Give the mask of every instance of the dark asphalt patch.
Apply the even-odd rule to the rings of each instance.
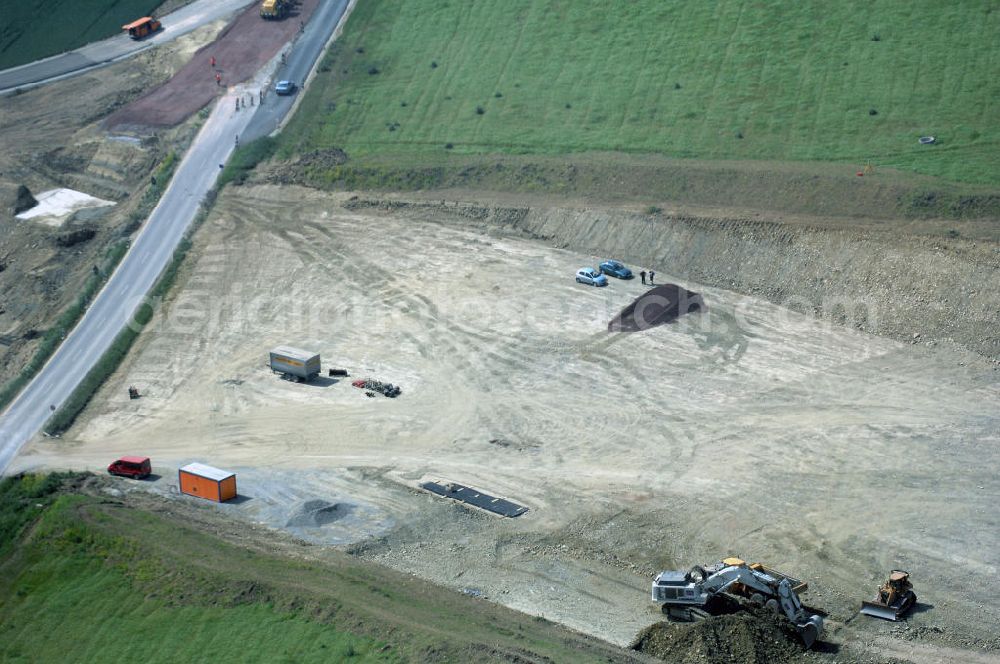
[[[527,512],[528,508],[509,501],[479,492],[469,487],[455,483],[449,483],[444,485],[433,482],[425,482],[419,486],[424,489],[438,495],[460,501],[506,517],[515,517]]]

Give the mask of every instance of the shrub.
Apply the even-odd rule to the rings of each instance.
[[[220,188],[232,181],[238,185],[244,183],[252,170],[254,170],[259,163],[272,157],[277,147],[278,141],[274,138],[266,136],[242,145],[235,150],[219,177],[216,186]]]
[[[477,106],[476,109],[476,114],[478,115],[482,115],[485,113],[485,109],[481,106]]]

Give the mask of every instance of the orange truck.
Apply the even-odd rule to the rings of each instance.
[[[159,20],[147,16],[136,20],[128,24],[122,26],[123,30],[128,32],[129,36],[134,40],[139,40],[161,29],[162,26]]]

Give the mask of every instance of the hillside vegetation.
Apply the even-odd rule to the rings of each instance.
[[[271,552],[280,548],[266,533],[255,539],[248,526],[183,501],[166,504],[140,491],[117,500],[98,493],[107,485],[124,487],[128,484],[81,475],[5,477],[0,485],[0,662],[127,662],[191,662],[215,660],[246,662],[417,661],[629,661],[628,653],[552,624],[332,552],[321,561]],[[205,531],[237,532],[239,547]]]
[[[67,51],[121,32],[121,26],[137,18],[149,15],[163,0],[0,0],[0,70],[13,67]]]
[[[800,2],[732,0],[681,2],[651,0],[611,3],[592,0],[512,0],[504,3],[445,0],[366,0],[357,6],[284,139],[283,156],[337,145],[353,157],[499,153],[560,153],[591,151],[654,153],[683,158],[833,161],[860,168],[870,161],[876,167],[893,167],[970,183],[1000,183],[1000,119],[995,112],[1000,93],[999,5],[990,0],[943,3],[926,0],[877,0],[867,3]],[[919,136],[935,135],[936,145],[918,145]]]

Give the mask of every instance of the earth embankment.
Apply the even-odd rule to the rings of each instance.
[[[595,207],[529,207],[391,198],[354,198],[347,206],[425,209],[439,219],[450,218],[525,234],[568,248],[593,254],[596,260],[611,257],[661,272],[663,282],[669,277],[764,298],[772,302],[866,332],[916,343],[951,342],[995,360],[1000,359],[1000,319],[1000,244],[991,241],[911,235],[847,225],[769,221],[757,214],[727,217],[688,211],[651,213]]]

